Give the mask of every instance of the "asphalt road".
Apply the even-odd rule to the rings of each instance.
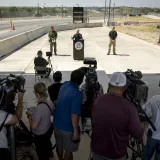
[[[10,23],[9,19],[8,21],[0,21],[0,40],[2,40],[16,35],[27,31],[32,30],[39,27],[46,26],[55,25],[53,26],[61,24],[72,23],[72,18],[55,18],[53,19],[39,19],[23,20],[13,20],[13,24],[14,24],[16,30],[10,30]],[[94,17],[90,18],[90,20],[98,20],[103,18],[101,17]]]

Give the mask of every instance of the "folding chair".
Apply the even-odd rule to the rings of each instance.
[[[40,80],[41,82],[42,78],[46,79],[46,83],[47,85],[47,81],[49,77],[46,76],[48,76],[47,69],[48,68],[40,66],[36,66],[34,67],[35,71],[35,84],[38,78],[39,82]]]

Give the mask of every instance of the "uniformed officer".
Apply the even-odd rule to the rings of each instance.
[[[79,40],[82,40],[83,39],[82,34],[81,35],[78,29],[75,35],[74,33],[74,37],[73,35],[72,39],[77,41]]]
[[[113,54],[116,55],[116,40],[118,35],[116,31],[115,30],[115,26],[114,28],[113,26],[112,31],[109,32],[109,36],[110,40],[108,54],[106,55],[109,55],[111,50],[111,46],[113,45]]]
[[[53,54],[53,47],[54,45],[54,54],[57,55],[57,45],[56,40],[58,35],[56,31],[55,31],[53,26],[51,26],[51,30],[48,35],[50,44],[50,52],[52,52]]]

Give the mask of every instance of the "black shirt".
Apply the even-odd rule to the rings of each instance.
[[[78,33],[80,34],[75,34],[72,39],[76,40],[77,41],[83,39],[82,34]]]
[[[56,101],[58,97],[59,91],[62,85],[62,83],[56,83],[52,84],[52,85],[48,87],[48,91],[50,98],[52,102]]]
[[[118,36],[116,31],[110,31],[109,36],[112,40],[115,40],[117,37]]]
[[[42,57],[36,57],[34,60],[34,62],[35,66],[46,67],[48,65],[48,61]]]

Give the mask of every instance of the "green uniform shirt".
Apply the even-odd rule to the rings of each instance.
[[[50,39],[55,39],[56,41],[57,37],[58,36],[56,31],[50,31],[48,35],[49,39],[52,40]]]

